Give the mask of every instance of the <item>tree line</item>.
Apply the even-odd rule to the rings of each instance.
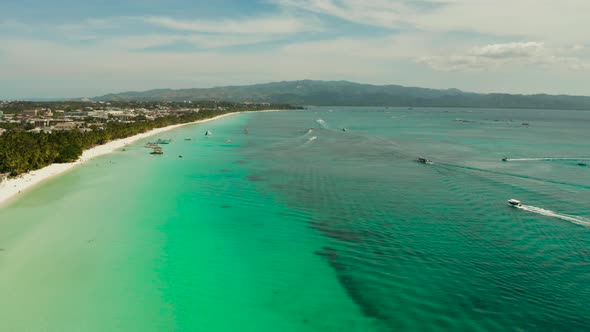
[[[64,163],[76,161],[82,154],[84,150],[107,143],[112,140],[123,138],[146,132],[152,129],[177,124],[191,122],[219,115],[227,112],[208,110],[202,110],[201,112],[178,115],[170,115],[152,120],[148,120],[131,123],[110,122],[103,124],[91,125],[92,131],[82,132],[78,130],[64,131],[56,131],[52,133],[34,133],[16,129],[10,130],[0,136],[0,174],[7,174],[12,177],[34,170],[42,168],[53,163]]]

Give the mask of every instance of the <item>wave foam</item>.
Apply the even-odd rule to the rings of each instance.
[[[538,207],[523,205],[516,208],[530,212],[540,214],[545,216],[557,218],[577,224],[583,226],[590,227],[590,219],[588,218],[581,217],[562,214],[549,210],[543,209]]]
[[[564,160],[564,161],[571,160],[590,160],[590,158],[586,157],[577,158],[573,157],[544,157],[540,158],[508,158],[507,161],[545,161]]]

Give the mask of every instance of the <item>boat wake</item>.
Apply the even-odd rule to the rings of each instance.
[[[329,129],[328,128],[326,121],[322,119],[317,119],[316,122],[317,123],[323,128],[325,129]]]
[[[549,210],[544,209],[537,207],[526,205],[515,206],[517,208],[526,211],[546,216],[560,219],[571,222],[575,224],[590,227],[590,218],[581,217],[562,214]]]
[[[566,161],[570,160],[577,161],[586,160],[590,160],[590,158],[586,157],[579,158],[571,157],[545,157],[541,158],[506,158],[506,161],[559,161],[561,160]]]

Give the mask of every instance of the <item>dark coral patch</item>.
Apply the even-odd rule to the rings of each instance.
[[[255,175],[251,175],[247,176],[247,178],[249,181],[255,182],[259,182],[266,181],[265,179],[259,176]]]

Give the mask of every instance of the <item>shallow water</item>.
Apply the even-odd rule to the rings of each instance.
[[[6,331],[248,331],[537,330],[580,330],[590,325],[587,284],[590,279],[590,229],[572,221],[590,219],[590,168],[576,163],[590,156],[590,112],[529,110],[359,108],[316,108],[304,111],[245,114],[180,129],[160,135],[174,140],[161,156],[150,156],[141,141],[126,150],[96,159],[33,190],[0,210],[0,323]],[[506,199],[520,198],[529,209],[508,208]],[[413,162],[419,154],[433,160],[432,166]],[[213,137],[203,137],[206,130],[212,130]]]

